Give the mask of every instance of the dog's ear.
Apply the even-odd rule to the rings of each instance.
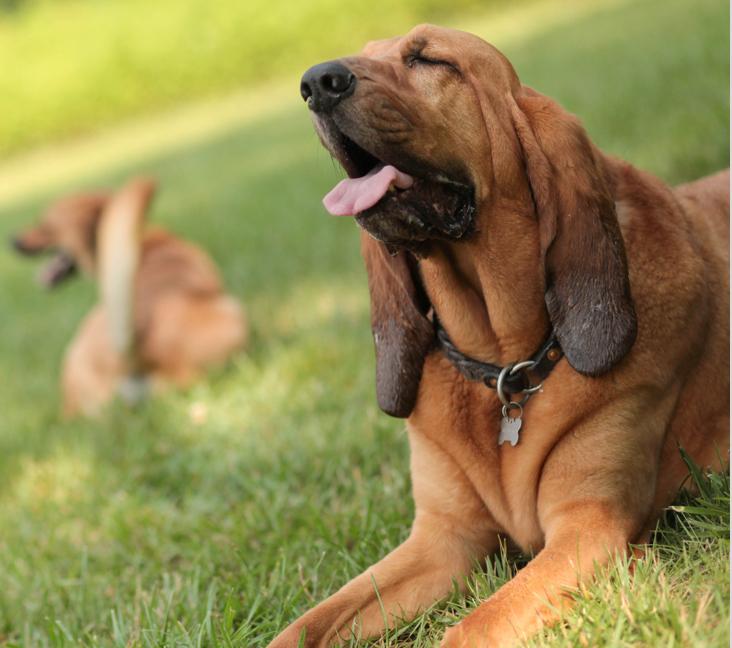
[[[637,327],[635,310],[632,302],[625,249],[608,183],[609,179],[599,155],[578,120],[550,99],[524,87],[510,101],[514,125],[523,153],[527,173],[539,220],[540,244],[545,270],[546,290],[545,297],[549,315],[558,339],[569,362],[579,373],[594,376],[607,372],[626,355],[635,341]]]
[[[415,405],[425,357],[434,337],[433,328],[425,314],[429,307],[427,299],[416,276],[416,262],[406,250],[391,255],[385,245],[362,231],[361,236],[361,247],[367,270],[371,305],[371,322],[376,354],[376,388],[378,404],[383,411],[391,416],[404,418],[410,415]]]
[[[104,191],[97,191],[72,197],[63,203],[61,209],[66,210],[69,218],[61,223],[60,243],[72,255],[83,270],[88,274],[93,274],[96,266],[96,249],[97,231],[102,214],[110,199],[111,193]]]

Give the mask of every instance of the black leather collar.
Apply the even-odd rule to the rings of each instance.
[[[524,370],[513,373],[505,371],[503,386],[505,391],[516,394],[529,389],[533,386],[530,381],[530,377],[535,377],[540,382],[544,380],[564,355],[553,331],[551,330],[549,336],[541,346],[528,360],[534,363]],[[496,389],[499,375],[508,368],[473,359],[459,351],[450,339],[446,331],[435,315],[434,320],[435,331],[440,346],[447,357],[463,376],[472,381],[482,382],[489,388]]]

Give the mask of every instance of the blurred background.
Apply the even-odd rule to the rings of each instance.
[[[250,351],[186,392],[169,394],[133,411],[117,403],[97,421],[60,421],[58,374],[64,347],[95,299],[95,285],[83,278],[46,293],[33,282],[37,264],[0,251],[0,646],[264,645],[280,627],[395,546],[408,533],[411,511],[404,425],[377,412],[367,294],[354,222],[327,217],[319,201],[342,175],[318,142],[298,90],[300,74],[314,62],[357,52],[366,40],[397,35],[423,20],[469,30],[496,44],[510,58],[522,79],[580,116],[596,145],[676,184],[729,165],[729,8],[725,0],[452,0],[287,1],[278,0],[0,0],[0,241],[34,219],[53,198],[75,189],[117,186],[132,174],[152,174],[161,182],[150,218],[201,245],[217,260],[229,289],[245,303],[253,327]],[[660,551],[633,584],[620,581],[595,591],[578,614],[584,622],[544,636],[545,645],[727,645],[729,638],[729,543],[703,534],[669,541],[682,552],[695,541],[692,566]],[[443,610],[374,645],[429,646],[470,600],[458,597]],[[491,591],[507,574],[476,574],[476,588]],[[620,596],[629,607],[629,619],[615,613]],[[603,642],[612,629],[616,644]]]

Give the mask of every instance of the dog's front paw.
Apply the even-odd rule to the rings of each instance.
[[[306,626],[301,626],[291,625],[274,638],[267,648],[314,648],[319,645],[312,637],[308,639]]]
[[[342,637],[333,631],[319,632],[315,629],[319,626],[311,627],[302,623],[294,622],[296,623],[288,627],[278,635],[275,638],[266,648],[331,648],[342,645],[344,641]]]
[[[440,648],[514,648],[520,644],[520,639],[511,626],[502,627],[501,622],[488,622],[480,611],[472,613],[458,624],[448,629],[443,638]]]
[[[488,645],[478,640],[480,639],[468,631],[464,623],[461,623],[448,629],[444,635],[439,648],[484,648]]]

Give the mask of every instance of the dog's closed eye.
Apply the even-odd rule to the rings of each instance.
[[[458,68],[452,63],[448,61],[430,57],[425,55],[421,52],[414,52],[407,55],[404,60],[405,65],[410,69],[420,65],[429,66],[441,66],[459,74]]]

